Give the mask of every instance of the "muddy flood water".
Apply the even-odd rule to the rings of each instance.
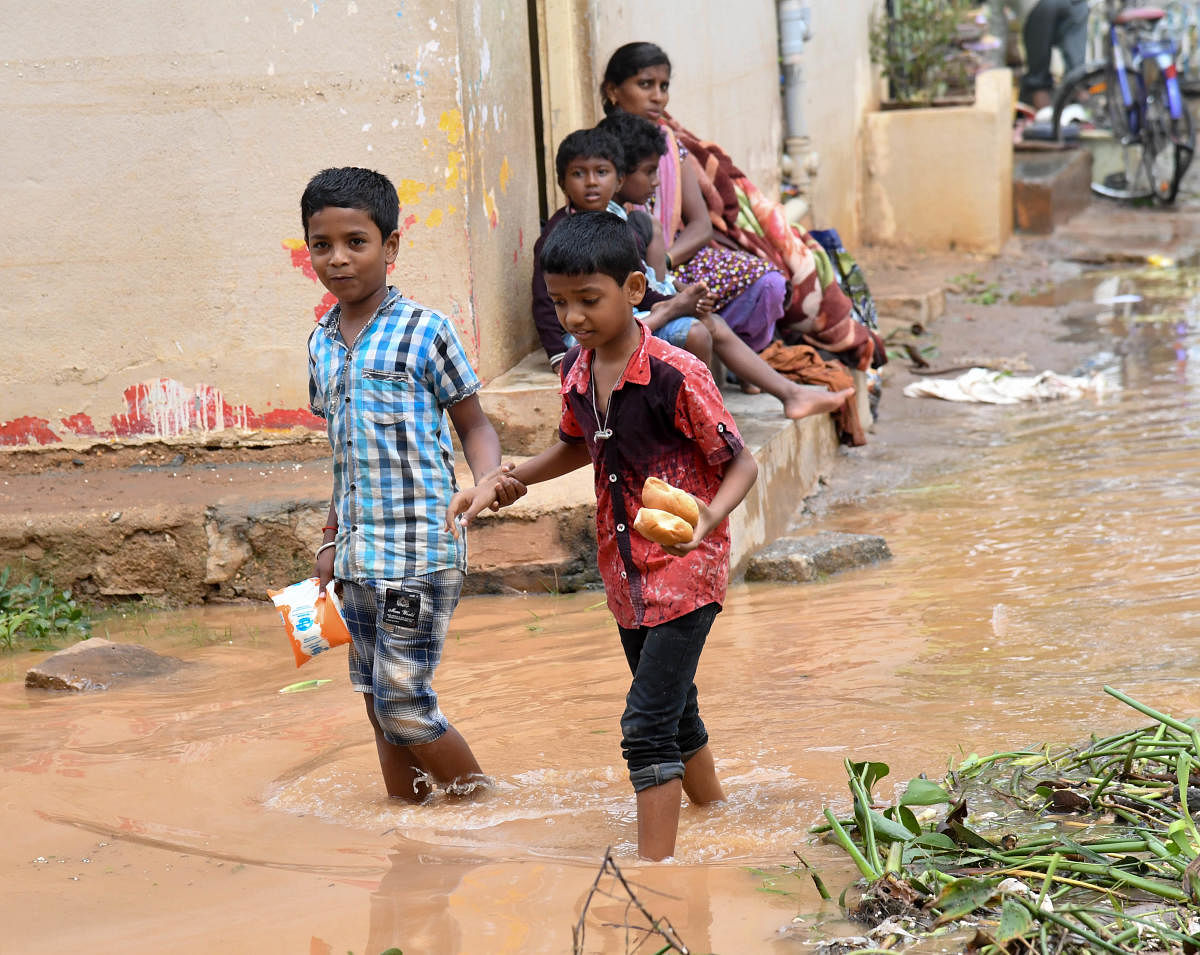
[[[464,599],[454,621],[438,683],[445,707],[497,784],[486,802],[404,808],[385,800],[360,700],[347,688],[344,651],[327,653],[297,672],[272,607],[252,606],[107,619],[96,633],[141,642],[188,660],[182,672],[147,686],[70,697],[25,690],[20,681],[32,655],[0,658],[0,951],[352,953],[570,953],[574,927],[608,845],[650,912],[668,918],[691,951],[734,954],[807,952],[824,933],[850,931],[807,879],[788,874],[796,850],[821,871],[834,897],[857,875],[843,858],[807,833],[825,805],[848,806],[843,759],[881,759],[893,769],[881,792],[922,772],[936,777],[961,757],[1142,726],[1147,720],[1101,692],[1104,683],[1181,718],[1200,714],[1200,276],[1185,271],[1140,277],[1093,276],[1052,294],[1096,302],[1075,323],[1075,333],[1093,339],[1115,387],[1101,399],[1028,407],[960,406],[953,460],[893,491],[827,510],[821,528],[884,535],[895,559],[804,586],[734,585],[700,664],[701,703],[729,802],[718,810],[683,810],[677,860],[660,866],[636,862],[634,801],[620,761],[618,720],[628,677],[601,593]],[[586,952],[626,952],[625,902],[602,895],[588,909]],[[311,677],[333,680],[311,691],[281,694],[280,687]],[[892,389],[884,402],[911,402]]]

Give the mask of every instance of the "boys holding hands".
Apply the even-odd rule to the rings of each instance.
[[[301,198],[302,221],[314,271],[339,302],[312,331],[307,345],[311,412],[325,419],[334,459],[334,486],[323,541],[315,556],[321,592],[336,578],[352,643],[348,654],[352,686],[363,695],[387,791],[391,797],[419,803],[431,793],[431,779],[458,795],[487,782],[468,744],[441,713],[431,682],[466,572],[466,540],[445,530],[447,507],[457,488],[453,471],[454,449],[444,418],[448,413],[476,482],[489,484],[489,502],[512,503],[525,489],[500,471],[500,443],[477,398],[479,382],[449,319],[406,298],[387,284],[387,267],[395,261],[399,246],[397,192],[386,176],[361,168],[324,169],[310,181]]]
[[[639,855],[660,860],[674,854],[682,792],[699,805],[724,799],[699,711],[694,677],[707,633],[724,600],[729,570],[728,516],[757,480],[757,464],[743,443],[706,366],[692,355],[654,338],[632,312],[644,297],[646,280],[635,239],[626,222],[609,212],[584,212],[564,218],[546,238],[539,254],[546,289],[563,329],[577,341],[561,362],[563,404],[558,440],[547,450],[512,469],[508,477],[521,487],[558,477],[592,462],[596,474],[598,562],[633,677],[622,721],[622,748],[637,797]],[[644,482],[653,475],[696,496],[700,514],[691,541],[668,548],[651,542],[632,531]],[[454,495],[447,517],[448,528],[467,523],[484,508],[502,503],[503,483],[489,480]]]

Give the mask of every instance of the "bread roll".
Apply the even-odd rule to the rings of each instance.
[[[664,545],[674,545],[690,542],[693,536],[693,527],[680,517],[661,509],[643,507],[637,512],[633,525],[634,529],[648,540]]]
[[[674,487],[655,477],[647,477],[642,494],[642,503],[644,507],[667,511],[684,520],[693,528],[698,524],[699,512],[695,498],[686,492]]]

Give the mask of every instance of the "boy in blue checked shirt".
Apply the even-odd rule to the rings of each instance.
[[[476,483],[491,483],[499,501],[509,503],[524,493],[524,487],[500,471],[500,441],[477,400],[480,384],[449,319],[406,298],[387,284],[387,270],[399,248],[397,191],[385,175],[352,167],[320,171],[309,183],[301,199],[302,221],[314,271],[338,302],[313,331],[307,344],[311,412],[325,419],[334,459],[334,487],[323,541],[315,557],[321,592],[336,578],[352,643],[349,652],[350,683],[364,696],[388,795],[416,803],[430,796],[432,779],[454,794],[468,793],[486,780],[467,743],[442,714],[431,684],[466,571],[466,540],[445,530],[447,508],[456,489],[453,445],[445,423],[445,411],[456,430]]]

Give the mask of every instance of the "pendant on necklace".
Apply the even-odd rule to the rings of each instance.
[[[613,433],[612,429],[606,428],[594,432],[593,439],[596,441],[604,440],[612,437]]]

